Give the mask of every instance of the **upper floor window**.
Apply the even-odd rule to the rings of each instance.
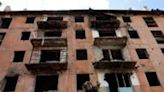
[[[153,35],[157,42],[157,43],[162,44],[164,43],[164,36],[162,32],[160,31],[151,31],[152,35]]]
[[[150,86],[160,86],[160,83],[157,76],[156,72],[146,72],[145,75],[146,73],[146,77],[148,81]]]
[[[82,87],[85,82],[90,80],[89,75],[90,74],[77,74],[77,90],[83,90]]]
[[[0,28],[8,28],[9,27],[12,20],[12,18],[2,18],[1,21]]]
[[[82,16],[76,16],[75,18],[75,22],[84,22],[84,17]]]
[[[61,37],[62,33],[62,31],[54,31],[52,32],[45,32],[44,35],[46,37]]]
[[[47,62],[56,61],[60,61],[60,50],[42,50],[41,53],[41,57],[40,62]]]
[[[0,46],[4,38],[5,34],[6,33],[0,33]]]
[[[128,31],[130,38],[139,38],[139,36],[137,32],[138,31],[132,30],[134,31]]]
[[[140,60],[141,59],[148,59],[148,55],[149,57],[147,50],[143,48],[139,48],[141,49],[136,49],[137,54]]]
[[[154,17],[143,17],[144,20],[148,27],[158,27],[158,26],[154,19],[152,18]]]
[[[104,31],[100,30],[99,33],[100,38],[101,37],[112,36],[112,37],[115,36],[116,36],[116,35],[115,31]]]
[[[13,62],[23,62],[25,51],[15,51],[14,53],[14,57]]]
[[[47,21],[62,21],[63,19],[63,17],[48,17]]]
[[[22,32],[21,40],[29,40],[31,32]]]
[[[85,30],[76,30],[76,39],[85,39],[86,38],[85,34]]]
[[[131,20],[130,16],[124,16],[122,17],[124,22],[131,22]]]
[[[161,48],[161,51],[164,55],[164,48]]]
[[[87,50],[85,49],[77,49],[76,52],[76,59],[79,60],[87,60],[88,58],[87,54]]]
[[[35,19],[35,17],[27,17],[26,19],[26,23],[34,23]]]
[[[123,60],[124,58],[123,59],[122,51],[119,49],[113,49],[109,50],[107,49],[103,49],[102,51],[103,53],[103,57],[105,57],[101,60]]]

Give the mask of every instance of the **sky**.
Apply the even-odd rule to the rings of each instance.
[[[23,9],[32,10],[62,10],[79,9],[90,9],[88,8],[97,9],[131,9],[129,8],[136,10],[143,10],[145,6],[149,9],[159,9],[164,10],[164,0],[0,0],[0,2],[3,4],[0,7],[1,12],[8,4],[11,8],[11,10],[25,10]]]

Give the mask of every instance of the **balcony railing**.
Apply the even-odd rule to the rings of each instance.
[[[58,62],[54,61],[53,63],[52,60],[49,64],[49,62],[45,62],[31,63],[25,64],[26,67],[28,71],[32,72],[30,73],[36,73],[34,74],[39,73],[53,73],[54,71],[54,73],[58,71],[66,70],[67,68],[67,64],[69,63],[65,62]]]
[[[95,38],[94,45],[99,46],[119,46],[123,47],[126,46],[127,41],[127,37],[98,37],[100,38]]]
[[[67,28],[67,21],[38,21],[37,24],[38,25],[38,29],[63,29]]]
[[[41,37],[43,38],[39,37],[41,38],[33,38],[32,37],[31,42],[34,48],[35,47],[66,47],[67,45],[67,39],[66,38],[62,38],[50,37]]]
[[[94,62],[93,65],[95,69],[133,69],[137,68],[135,67],[136,63],[136,61],[131,61],[117,60],[111,61],[113,60],[101,60],[98,62]]]

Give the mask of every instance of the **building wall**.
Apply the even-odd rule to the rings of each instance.
[[[164,61],[163,63],[164,58],[163,53],[162,54],[160,48],[164,48],[164,44],[157,44],[155,40],[150,31],[151,30],[161,30],[164,34],[164,20],[163,16],[153,16],[159,27],[148,28],[144,21],[142,17],[145,16],[150,16],[148,15],[130,15],[132,20],[131,24],[133,28],[137,31],[140,37],[140,39],[128,39],[127,46],[126,45],[129,60],[136,61],[137,61],[137,66],[138,68],[133,71],[137,76],[139,80],[139,84],[138,84],[134,86],[133,87],[134,92],[164,92],[163,85],[164,87],[164,67],[163,69]],[[36,75],[32,74],[26,69],[25,64],[29,63],[30,61],[32,50],[33,48],[31,43],[30,40],[24,41],[20,40],[21,36],[21,32],[26,31],[30,31],[31,33],[31,38],[35,36],[35,32],[37,32],[37,26],[36,22],[42,19],[42,15],[38,16],[36,16],[35,23],[33,24],[25,24],[26,18],[28,16],[24,16],[20,15],[21,16],[12,15],[12,21],[9,28],[7,29],[0,29],[0,32],[5,32],[6,34],[2,43],[0,47],[0,81],[4,80],[5,76],[9,75],[20,74],[16,87],[15,92],[34,92],[35,86],[35,81]],[[89,74],[91,81],[94,85],[96,85],[98,80],[98,70],[95,70],[92,64],[95,60],[94,46],[93,45],[94,39],[92,35],[92,30],[89,26],[89,23],[90,17],[86,15],[84,16],[85,21],[82,23],[75,23],[74,20],[74,16],[70,15],[65,15],[64,20],[68,21],[68,28],[62,30],[62,37],[66,37],[67,38],[68,46],[68,68],[66,71],[62,72],[58,72],[59,76],[58,88],[59,92],[77,92],[76,89],[76,74]],[[157,73],[161,86],[158,86],[150,87],[145,75],[146,71],[153,71]],[[19,62],[15,63],[12,62],[14,55],[14,51],[18,51],[19,50],[26,50],[23,62]],[[87,49],[88,59],[86,60],[76,60],[76,49]],[[146,48],[149,54],[149,59],[139,59],[135,50],[137,48]],[[85,30],[86,38],[81,40],[75,38],[75,30],[80,29],[82,29],[81,28]],[[122,23],[124,23],[122,19],[121,14],[120,15],[116,15],[121,22]],[[3,82],[1,82],[1,87],[3,86]],[[108,71],[106,72],[112,72],[110,71],[106,70]]]

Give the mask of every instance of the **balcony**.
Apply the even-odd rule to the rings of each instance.
[[[63,29],[67,28],[67,21],[39,21],[38,23],[37,21],[38,29]]]
[[[67,39],[66,38],[62,38],[50,37],[40,38],[42,37],[38,38],[35,38],[31,39],[31,44],[32,42],[33,47],[66,47],[67,45]]]
[[[135,69],[136,61],[131,61],[117,60],[109,61],[111,60],[102,60],[98,62],[94,62],[93,65],[95,69]]]
[[[99,46],[99,47],[102,46],[118,46],[122,47],[126,46],[127,41],[127,37],[98,37],[100,38],[95,38],[94,45]]]
[[[66,70],[67,68],[67,64],[69,63],[65,62],[54,62],[56,61],[49,63],[44,62],[40,63],[42,62],[38,63],[33,63],[25,64],[26,67],[29,72],[30,70],[30,72],[35,74],[38,73],[53,73],[54,71],[54,73],[58,71]]]

